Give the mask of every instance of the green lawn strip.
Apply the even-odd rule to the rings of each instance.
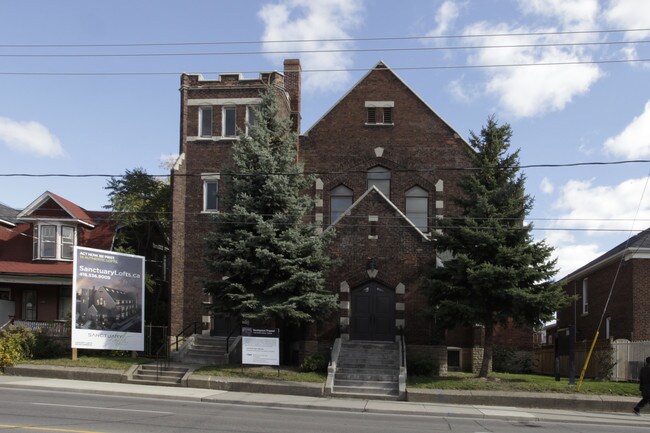
[[[145,364],[153,361],[147,358],[118,357],[104,356],[79,356],[77,360],[73,361],[70,357],[46,359],[34,359],[21,361],[21,364],[43,365],[69,367],[81,367],[100,368],[124,370],[135,364]]]
[[[227,377],[234,377],[256,379],[262,379],[288,381],[302,382],[321,383],[326,380],[326,374],[314,372],[302,372],[295,368],[285,366],[281,366],[279,376],[277,367],[244,366],[238,365],[221,365],[215,366],[203,367],[195,371],[194,374]]]
[[[559,393],[576,393],[576,385],[568,385],[568,379],[563,378],[558,382],[550,376],[497,373],[492,373],[488,379],[478,379],[475,374],[467,373],[451,373],[447,376],[436,378],[416,376],[408,376],[408,386],[412,388],[425,389],[481,390],[496,391],[542,392]],[[638,384],[626,382],[597,381],[588,379],[583,381],[579,394],[592,394],[626,396],[639,396]]]

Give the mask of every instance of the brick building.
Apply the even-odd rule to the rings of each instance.
[[[650,229],[646,229],[565,277],[562,281],[567,294],[574,297],[574,301],[564,309],[558,312],[557,326],[559,332],[567,329],[569,325],[576,325],[576,341],[592,340],[602,318],[599,339],[627,339],[633,341],[650,340],[650,265]],[[611,291],[611,299],[607,303]]]
[[[327,288],[339,295],[340,307],[338,314],[329,322],[311,326],[297,339],[295,350],[303,353],[329,346],[339,335],[348,339],[391,341],[402,328],[410,347],[424,350],[437,342],[434,327],[421,311],[426,299],[418,291],[422,267],[437,259],[430,226],[432,220],[454,214],[448,198],[458,193],[457,183],[462,171],[447,168],[469,166],[468,143],[389,68],[380,62],[299,138],[299,156],[307,172],[319,173],[312,192],[318,201],[311,217],[324,230],[336,230],[331,252],[342,263],[329,273]],[[259,103],[259,92],[269,83],[273,84],[286,116],[292,117],[295,130],[300,131],[300,63],[295,60],[286,60],[284,73],[265,73],[254,79],[245,79],[237,75],[222,75],[216,80],[206,80],[197,75],[182,75],[181,80],[181,130],[180,157],[172,172],[173,206],[171,303],[172,336],[193,322],[204,320],[217,333],[227,332],[228,322],[206,318],[201,280],[206,275],[202,263],[205,233],[211,229],[209,213],[219,211],[220,172],[227,160],[237,127],[244,131],[250,116],[250,106]],[[460,328],[447,333],[442,344],[464,351],[481,344],[481,330]]]

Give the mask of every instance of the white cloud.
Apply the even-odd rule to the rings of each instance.
[[[568,228],[584,228],[592,230],[630,230],[645,229],[643,221],[650,220],[650,191],[644,192],[646,185],[646,178],[629,179],[617,185],[609,186],[594,186],[592,180],[571,180],[562,187],[561,196],[554,204],[554,208],[560,211],[560,219],[557,223],[557,227]],[[632,226],[635,219],[641,221]]]
[[[599,246],[593,242],[588,244],[583,244],[563,245],[556,247],[554,254],[554,258],[557,258],[557,265],[558,273],[555,279],[559,279],[573,272],[603,254],[604,251],[600,251]]]
[[[561,110],[576,97],[587,92],[590,88],[603,74],[595,64],[574,64],[572,65],[540,66],[528,66],[486,69],[488,79],[485,88],[486,92],[495,96],[501,108],[514,117],[530,117]],[[591,57],[580,48],[564,47],[506,47],[500,48],[481,49],[468,59],[471,64],[480,65],[506,65],[589,61]],[[484,22],[480,22],[467,27],[465,34],[478,34],[548,32],[556,31],[551,28],[533,30],[525,27],[511,27],[505,24],[490,25]],[[546,36],[529,37],[521,36],[499,37],[499,45],[541,44],[550,42]],[[478,38],[474,41],[478,45],[494,45],[495,40]]]
[[[0,117],[0,141],[4,142],[10,149],[40,156],[55,157],[63,155],[63,149],[58,138],[43,125],[34,121],[19,122],[8,118]]]
[[[552,194],[554,191],[554,186],[552,182],[546,177],[544,177],[541,182],[540,187],[542,191],[546,194]]]
[[[452,81],[446,86],[449,92],[455,100],[464,103],[470,103],[474,101],[480,93],[480,89],[474,89],[470,86],[468,87],[463,81],[462,77]]]
[[[598,14],[599,10],[598,0],[518,0],[521,9],[526,13],[537,15],[561,21],[565,27],[580,27],[592,29]]]
[[[604,17],[612,26],[622,29],[646,29],[649,27],[650,7],[650,2],[646,0],[610,0],[608,7],[604,13]],[[650,32],[646,31],[640,32],[626,32],[624,36],[627,40],[639,40],[644,39],[650,36]]]
[[[427,33],[427,36],[440,36],[446,34],[453,23],[459,17],[459,8],[458,4],[450,0],[446,0],[439,8],[436,13],[435,20],[436,26],[434,29]]]
[[[650,99],[646,104],[642,114],[634,118],[630,124],[626,126],[624,130],[616,136],[607,139],[604,144],[604,149],[609,153],[629,158],[637,158],[650,156]]]
[[[177,154],[161,154],[159,157],[159,168],[169,170],[171,170],[175,164],[178,159],[179,155]]]
[[[356,28],[362,21],[362,0],[283,0],[263,6],[258,14],[264,23],[265,29],[262,38],[265,42],[263,46],[265,51],[316,50],[321,51],[316,53],[304,53],[299,55],[304,69],[309,70],[323,70],[323,72],[310,72],[304,74],[303,89],[307,91],[326,91],[337,90],[348,84],[351,76],[349,72],[332,72],[327,70],[350,68],[353,64],[351,53],[337,52],[328,53],[323,51],[350,48],[353,42],[348,41],[325,41],[325,39],[339,39],[350,38],[350,31]],[[270,41],[285,41],[288,40],[309,40],[313,42],[293,43],[274,43]],[[272,54],[267,54],[276,61],[287,56],[284,54]]]
[[[627,180],[617,185],[607,186],[594,185],[592,180],[571,180],[561,188],[560,197],[553,206],[557,213],[557,220],[553,223],[548,222],[550,230],[545,232],[545,239],[548,244],[554,247],[560,271],[557,277],[560,278],[572,272],[593,260],[634,232],[647,228],[647,222],[650,218],[650,191],[643,192],[647,187],[645,178]],[[603,241],[609,242],[602,246]]]

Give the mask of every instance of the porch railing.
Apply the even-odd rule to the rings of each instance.
[[[70,326],[65,321],[37,321],[27,320],[13,319],[11,325],[19,327],[23,327],[31,329],[33,331],[38,331],[42,332],[46,335],[53,337],[70,337]]]

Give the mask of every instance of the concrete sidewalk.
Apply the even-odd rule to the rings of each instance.
[[[277,407],[379,413],[537,421],[572,422],[620,425],[634,425],[650,427],[650,416],[635,417],[631,409],[639,399],[631,397],[599,396],[588,395],[474,391],[434,390],[408,390],[408,402],[356,399],[322,398],[322,385],[290,382],[257,380],[190,375],[184,387],[175,387],[124,383],[126,379],[123,371],[91,368],[71,368],[25,364],[7,368],[5,375],[0,376],[0,388],[43,389],[111,395],[124,395],[142,397],[231,404],[244,404]]]
[[[338,399],[289,395],[267,394],[214,390],[186,387],[171,387],[79,380],[42,378],[2,375],[0,379],[0,388],[51,390],[80,393],[167,399],[222,404],[240,404],[282,408],[327,410],[366,413],[414,415],[419,416],[454,417],[478,419],[497,419],[527,422],[548,422],[583,423],[605,425],[650,427],[650,417],[637,417],[631,414],[601,413],[597,414],[573,410],[527,409],[503,406],[459,405],[351,399]]]

